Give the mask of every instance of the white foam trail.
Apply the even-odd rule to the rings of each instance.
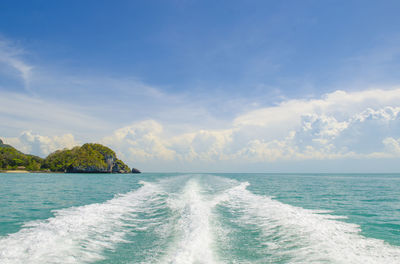
[[[151,203],[154,210],[157,206],[157,201],[161,198],[156,195],[160,192],[156,185],[143,183],[145,184],[137,190],[114,198],[104,203],[99,203],[83,206],[64,209],[55,211],[55,216],[46,220],[31,222],[25,225],[19,232],[12,234],[0,239],[0,263],[8,264],[21,263],[85,263],[103,259],[102,252],[106,249],[112,249],[116,243],[125,242],[124,237],[125,233],[132,230],[132,227],[139,226],[137,222],[136,214],[144,210]]]
[[[171,209],[175,211],[179,217],[177,222],[178,240],[176,244],[171,246],[170,253],[162,262],[165,263],[187,264],[194,263],[206,263],[208,264],[217,263],[214,256],[213,247],[213,238],[210,223],[212,220],[212,208],[214,204],[208,200],[196,179],[190,179],[186,184],[184,188],[183,193],[174,199],[170,199],[169,202]]]
[[[161,180],[156,183],[141,182],[142,186],[138,190],[122,195],[103,203],[70,208],[56,211],[55,216],[46,220],[29,223],[18,232],[0,239],[0,264],[27,263],[87,263],[104,259],[104,250],[114,249],[118,243],[125,242],[125,235],[137,231],[145,231],[158,241],[146,248],[145,252],[139,253],[142,263],[211,264],[220,262],[222,258],[228,263],[386,263],[400,263],[400,248],[389,245],[380,240],[363,237],[358,226],[340,221],[338,216],[329,215],[327,211],[308,210],[279,202],[268,197],[254,194],[245,188],[250,184],[220,177],[197,177],[190,174]],[[256,259],[236,258],[224,252],[230,239],[245,240],[240,232],[254,232],[257,248],[246,248],[245,244],[241,249],[245,254],[252,250],[263,257]],[[232,213],[232,218],[216,213],[221,208]],[[234,221],[237,227],[225,225],[227,221]],[[228,237],[236,230],[238,235]],[[224,226],[226,230],[221,230],[219,226]],[[161,211],[165,216],[159,217]]]
[[[291,263],[379,263],[385,264],[394,263],[400,263],[400,247],[392,246],[381,240],[365,237],[359,234],[360,230],[359,226],[341,221],[335,220],[341,217],[325,214],[318,214],[321,212],[288,205],[264,196],[256,195],[245,189],[247,184],[242,184],[235,188],[228,190],[221,201],[224,206],[229,207],[233,214],[240,215],[236,222],[244,228],[258,228],[262,233],[261,241],[266,249],[264,253],[266,257],[260,263],[274,263],[278,262]]]

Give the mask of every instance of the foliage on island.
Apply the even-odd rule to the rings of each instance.
[[[121,172],[126,173],[130,172],[129,167],[120,160],[116,158],[115,152],[105,146],[98,144],[84,144],[83,146],[70,149],[59,150],[51,154],[44,160],[43,167],[52,170],[50,171],[67,172]]]
[[[0,139],[0,169],[7,170],[25,169],[31,171],[39,171],[43,162],[43,159],[37,156],[25,154],[17,150],[13,147],[9,145],[5,144]]]
[[[11,146],[4,144],[0,139],[0,170],[13,170],[21,168],[31,171],[35,171],[44,170],[56,172],[69,172],[92,173],[130,173],[131,171],[129,167],[122,161],[117,158],[115,152],[109,148],[100,144],[90,143],[85,144],[80,147],[78,146],[71,149],[58,150],[50,154],[44,159],[36,156],[23,154]]]

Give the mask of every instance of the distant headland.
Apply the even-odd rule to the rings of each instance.
[[[4,144],[0,138],[0,172],[50,172],[73,173],[141,173],[138,169],[134,168],[130,169],[124,162],[118,159],[114,151],[107,147],[96,143],[89,143],[69,149],[58,150],[50,154],[44,159],[35,155],[25,154],[19,151],[10,145]]]

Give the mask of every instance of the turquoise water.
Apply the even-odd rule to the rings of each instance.
[[[386,263],[400,263],[400,174],[154,174],[146,173],[141,175],[120,174],[0,174],[0,263]]]

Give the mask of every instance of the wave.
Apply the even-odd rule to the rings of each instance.
[[[400,263],[400,248],[388,244],[381,240],[365,237],[360,234],[361,228],[357,225],[338,220],[346,217],[331,215],[326,211],[310,210],[293,206],[274,200],[269,197],[254,194],[246,189],[248,183],[243,183],[229,190],[223,196],[228,197],[220,205],[229,210],[234,220],[235,225],[241,228],[241,232],[253,232],[253,238],[259,245],[255,248],[248,249],[260,257],[251,263],[382,263]]]
[[[139,189],[123,195],[119,195],[104,203],[98,203],[54,211],[54,217],[44,220],[30,222],[24,225],[20,231],[0,239],[0,263],[86,263],[104,259],[102,252],[107,249],[113,249],[117,243],[127,242],[124,238],[125,234],[133,230],[146,228],[146,223],[140,220],[137,216],[140,212],[147,211],[148,214],[156,210],[162,199],[160,190],[156,185],[144,183]]]

